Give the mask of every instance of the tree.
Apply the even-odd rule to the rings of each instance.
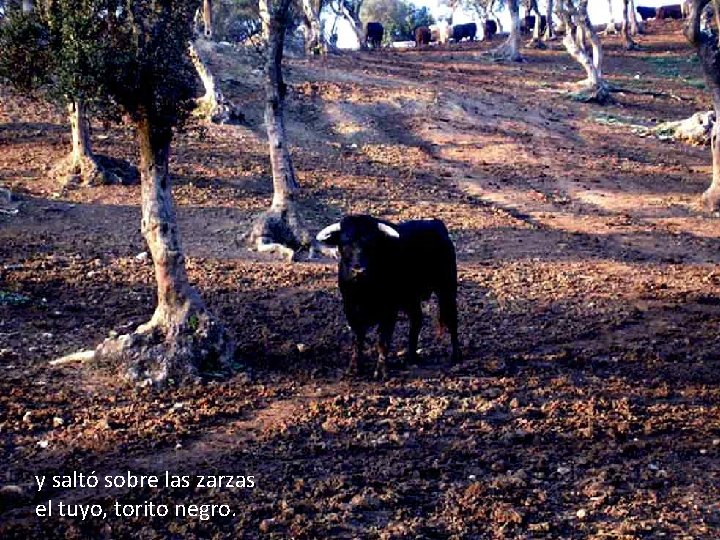
[[[617,34],[617,27],[614,16],[613,11],[613,0],[608,0],[608,6],[609,22],[608,22],[604,33],[607,35],[613,34]],[[627,7],[623,8],[627,10]]]
[[[711,94],[716,117],[720,111],[720,52],[718,28],[707,27],[705,31],[701,29],[701,20],[703,12],[710,0],[692,0],[688,21],[685,32],[688,40],[695,48],[701,64],[707,85]],[[713,165],[712,183],[702,195],[702,202],[704,206],[713,211],[720,210],[720,142],[718,138],[720,134],[720,122],[715,121],[711,134],[711,152]],[[718,17],[718,3],[712,2],[716,18]]]
[[[326,0],[300,0],[302,5],[303,21],[305,40],[305,48],[306,54],[318,54],[324,52],[326,45],[321,25],[320,16]]]
[[[633,50],[639,48],[631,36],[638,34],[637,33],[637,23],[635,18],[634,11],[631,11],[631,4],[630,0],[623,0],[623,18],[621,28],[621,30],[624,46],[626,50]],[[636,29],[634,34],[632,30],[632,20],[635,24]]]
[[[547,0],[546,13],[546,25],[544,39],[545,41],[554,40],[556,36],[553,20],[554,10],[554,0]]]
[[[520,27],[519,0],[507,0],[507,3],[511,18],[511,24],[509,36],[504,44],[492,51],[492,55],[495,57],[519,62],[523,60],[520,52],[521,34]]]
[[[535,48],[542,49],[546,48],[544,41],[544,36],[541,31],[542,27],[542,15],[539,9],[538,0],[528,0],[526,7],[526,13],[534,13],[535,19],[532,38],[528,45]]]
[[[587,10],[588,0],[559,0],[558,11],[565,28],[563,43],[570,55],[582,65],[586,72],[587,78],[579,83],[580,90],[576,96],[585,101],[595,101],[602,104],[611,101],[609,88],[603,77],[602,68],[603,51],[600,40],[590,21]],[[590,47],[588,51],[588,42]]]
[[[360,17],[360,13],[365,0],[331,0],[330,7],[336,15],[343,17],[350,25],[359,43],[359,48],[364,49],[367,47],[365,37],[365,31]]]
[[[205,38],[209,40],[213,38],[213,4],[212,0],[203,0],[202,16],[203,20],[203,31]]]
[[[172,380],[179,381],[206,371],[226,368],[233,356],[233,346],[225,330],[210,313],[197,292],[190,284],[173,202],[169,161],[174,128],[182,125],[194,106],[195,73],[186,47],[192,36],[192,22],[199,0],[116,0],[107,6],[113,29],[106,38],[111,51],[105,72],[109,95],[127,116],[134,127],[140,152],[142,233],[152,256],[157,287],[157,304],[151,320],[140,326],[131,334],[105,340],[91,355],[111,365],[120,365],[127,376],[135,380],[148,380],[159,384]],[[92,35],[79,33],[75,36],[83,46],[93,44]]]
[[[264,117],[267,131],[273,182],[273,198],[269,209],[256,220],[250,236],[250,242],[260,251],[278,253],[292,259],[299,250],[312,250],[314,242],[303,224],[296,202],[299,186],[293,166],[286,136],[284,113],[284,104],[287,88],[283,80],[282,63],[286,31],[291,19],[290,8],[293,0],[259,0],[260,12],[263,23],[263,34],[266,39],[266,58],[264,72],[264,84],[266,99]]]
[[[90,129],[88,109],[102,107],[101,101],[106,99],[104,71],[107,57],[111,54],[105,39],[107,32],[106,2],[86,0],[53,0],[35,11],[32,2],[22,2],[22,10],[11,10],[0,30],[0,76],[25,92],[38,91],[66,109],[71,129],[72,151],[54,166],[51,175],[64,183],[79,183],[83,185],[94,185],[115,181],[115,177],[100,166],[91,148]]]

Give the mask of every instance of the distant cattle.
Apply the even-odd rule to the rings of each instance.
[[[649,7],[639,6],[635,8],[637,12],[640,16],[643,21],[656,17],[657,11],[655,7]]]
[[[520,22],[520,29],[521,33],[525,34],[529,34],[533,32],[536,22],[536,16],[532,15],[526,15]],[[544,33],[547,23],[547,18],[545,15],[541,15],[540,22],[540,32]]]
[[[381,46],[384,34],[384,28],[382,24],[377,22],[371,22],[367,23],[366,30],[366,44],[374,49]]]
[[[683,19],[682,8],[680,4],[675,4],[673,5],[662,6],[657,8],[656,19]]]
[[[376,377],[384,378],[386,374],[385,364],[399,310],[406,313],[410,321],[410,332],[407,358],[411,363],[415,358],[423,316],[422,303],[434,293],[437,297],[440,323],[450,331],[452,350],[451,362],[457,362],[460,357],[457,327],[457,269],[455,248],[444,223],[437,219],[408,221],[397,225],[365,215],[353,215],[326,227],[316,235],[318,241],[338,248],[340,259],[338,267],[338,282],[348,323],[353,333],[353,350],[349,370],[354,373],[359,369],[367,331],[378,324],[378,359],[375,372]]]
[[[429,27],[425,26],[419,26],[415,31],[415,43],[416,47],[426,46],[430,44],[431,40],[431,31]]]
[[[484,40],[491,40],[497,33],[498,28],[496,21],[490,20],[486,20],[484,24]]]
[[[458,24],[452,26],[452,38],[455,42],[459,42],[466,38],[470,41],[474,41],[476,37],[477,33],[477,27],[476,23],[467,23],[465,24]]]

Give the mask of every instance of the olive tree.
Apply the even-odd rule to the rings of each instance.
[[[282,63],[286,31],[292,17],[291,10],[292,0],[260,0],[259,4],[266,44],[266,55],[264,71],[265,108],[264,117],[268,140],[273,186],[273,198],[269,209],[257,218],[253,226],[250,236],[250,243],[260,251],[275,252],[292,259],[298,251],[311,250],[315,244],[303,223],[297,204],[299,186],[292,162],[286,134],[284,107],[287,88],[283,78]]]
[[[716,117],[720,112],[720,52],[718,28],[708,27],[701,29],[701,20],[703,12],[710,2],[706,0],[692,0],[687,25],[685,32],[688,40],[695,47],[702,67],[706,82],[711,94]],[[711,131],[712,179],[711,184],[702,196],[702,202],[709,209],[715,211],[720,210],[720,142],[718,138],[720,134],[720,122],[715,122]],[[712,3],[715,12],[716,20],[720,20],[717,2]]]
[[[71,130],[72,150],[53,167],[51,175],[64,183],[79,183],[85,185],[101,184],[117,180],[113,175],[103,170],[92,150],[88,110],[108,107],[105,71],[108,56],[113,53],[107,48],[108,16],[108,2],[93,0],[48,0],[36,6],[31,2],[23,2],[21,9],[10,9],[0,30],[0,76],[25,92],[39,91],[66,110]]]
[[[565,27],[563,42],[568,52],[585,70],[587,75],[586,79],[578,83],[579,88],[578,97],[585,101],[595,101],[602,104],[611,101],[610,89],[603,77],[602,67],[603,53],[601,42],[589,18],[587,8],[589,0],[558,0],[558,13]]]

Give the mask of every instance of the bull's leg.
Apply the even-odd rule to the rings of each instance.
[[[421,304],[419,303],[408,310],[408,315],[410,323],[407,357],[407,361],[410,365],[417,363],[417,352],[419,336],[422,324],[423,317]]]
[[[450,334],[452,350],[450,360],[453,365],[461,360],[458,336],[458,325],[456,293],[452,290],[443,294],[438,294],[439,312],[440,323],[447,328]]]
[[[378,358],[374,378],[384,380],[387,376],[387,358],[397,316],[395,313],[392,317],[381,322],[379,326],[378,337]]]
[[[367,329],[363,326],[358,328],[353,328],[353,338],[351,360],[347,372],[348,375],[357,375],[359,371],[359,367],[361,363],[363,350]]]

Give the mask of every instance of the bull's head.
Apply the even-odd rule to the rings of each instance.
[[[337,247],[340,255],[339,272],[341,281],[361,281],[371,276],[377,255],[388,239],[398,239],[400,235],[394,227],[369,216],[347,216],[340,222],[327,226],[317,234],[316,239],[320,242]]]

